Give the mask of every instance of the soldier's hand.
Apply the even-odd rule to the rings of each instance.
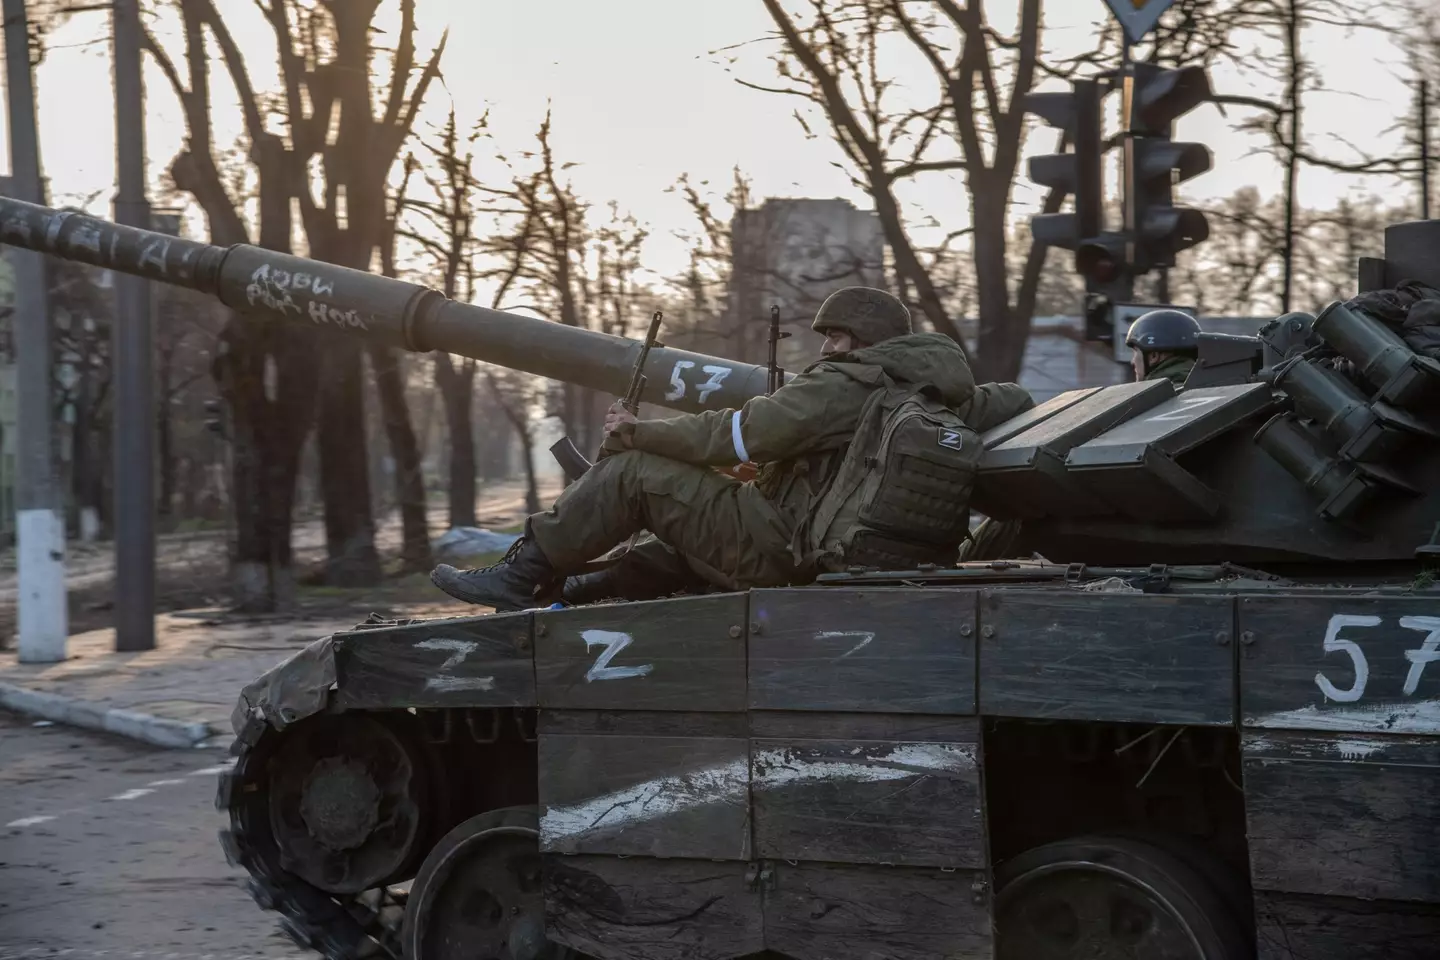
[[[715,468],[721,473],[732,477],[742,482],[747,482],[755,479],[758,474],[758,467],[755,463],[745,462],[732,467],[723,467]]]
[[[610,455],[634,448],[632,442],[635,419],[618,421],[613,428],[608,430],[597,457],[597,461],[605,458]]]
[[[622,402],[617,400],[608,408],[604,423],[604,430],[607,435],[613,432],[623,423],[633,424],[638,421],[635,415],[625,408]]]

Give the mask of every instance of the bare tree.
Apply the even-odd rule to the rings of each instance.
[[[979,376],[1009,379],[1018,373],[1045,252],[1033,243],[1018,278],[1013,276],[1007,258],[1009,209],[1025,131],[1024,95],[1031,89],[1040,68],[1041,1],[1020,0],[1017,35],[1002,37],[987,20],[983,1],[975,0],[963,6],[953,0],[810,0],[810,17],[803,23],[785,10],[779,0],[764,0],[785,48],[773,59],[786,86],[776,88],[748,85],[802,98],[822,108],[854,181],[872,198],[882,223],[899,280],[910,291],[932,327],[964,344],[961,330],[911,238],[895,189],[899,183],[920,175],[950,170],[964,172],[968,186],[973,233],[970,246],[979,323],[969,354]],[[895,85],[879,62],[896,51],[889,38],[901,38],[932,69],[938,86],[934,101],[898,108],[888,99]],[[1053,194],[1045,200],[1045,210],[1058,210],[1063,197]]]
[[[734,261],[730,224],[737,213],[753,208],[751,182],[737,166],[733,169],[731,186],[723,199],[723,207],[717,209],[716,202],[701,191],[709,182],[695,184],[687,174],[682,175],[666,192],[680,192],[693,217],[692,227],[676,231],[675,235],[689,246],[689,266],[675,284],[684,295],[684,308],[668,326],[667,336],[670,342],[701,352],[722,355],[733,349],[734,332],[727,327]]]
[[[380,0],[318,5],[294,0],[258,4],[273,32],[284,90],[278,101],[255,90],[242,51],[212,0],[173,0],[183,23],[185,78],[161,45],[148,36],[146,45],[178,96],[186,118],[187,141],[169,169],[176,186],[193,197],[205,214],[214,243],[252,242],[278,251],[291,251],[297,208],[312,257],[368,269],[385,227],[385,181],[438,66],[443,40],[415,81],[414,0],[400,0],[401,26],[384,97],[376,98],[370,82],[378,52],[369,39]],[[361,406],[359,342],[337,338],[318,351],[304,329],[234,317],[226,326],[214,372],[229,403],[234,440],[234,500],[237,524],[235,567],[239,606],[250,609],[273,609],[288,602],[294,590],[290,528],[301,451],[319,405],[321,473],[326,505],[327,579],[334,584],[371,584],[381,576],[374,541]],[[242,198],[223,176],[212,134],[211,63],[223,65],[242,107],[257,213],[253,229],[242,212]],[[319,171],[321,197],[313,192],[312,173]],[[279,115],[284,133],[271,129],[270,117]],[[316,354],[324,358],[321,377],[315,377]]]
[[[1296,287],[1307,310],[1318,310],[1330,301],[1347,299],[1357,294],[1358,262],[1361,257],[1382,257],[1384,252],[1384,230],[1387,225],[1415,218],[1418,214],[1418,204],[1387,205],[1377,195],[1343,198],[1330,210],[1304,211],[1304,242],[1300,247],[1297,260]]]
[[[533,412],[542,390],[541,382],[537,377],[514,370],[487,365],[485,369],[486,380],[494,403],[503,414],[520,440],[526,483],[526,509],[530,514],[540,510],[535,457],[535,430]],[[507,237],[493,241],[492,251],[503,250],[506,261],[489,275],[499,282],[492,298],[492,308],[499,309],[523,274],[535,238],[541,232],[535,222],[541,214],[532,206],[525,213],[517,229]]]
[[[110,297],[100,284],[100,271],[81,264],[47,257],[47,269],[52,317],[52,351],[57,370],[53,382],[56,389],[56,423],[71,418],[72,454],[70,465],[70,526],[77,529],[80,510],[91,508],[104,527],[111,519],[110,489],[113,471],[110,390],[112,375],[110,350],[113,309]],[[64,416],[67,406],[73,417]]]
[[[427,519],[427,500],[419,444],[410,417],[405,392],[404,360],[396,349],[379,343],[367,343],[367,351],[376,382],[388,444],[394,461],[396,496],[402,519],[402,569],[406,571],[424,571],[433,566]],[[396,191],[391,211],[386,220],[380,244],[382,272],[386,277],[396,277],[395,249],[398,233],[396,225],[405,208],[407,191],[415,166],[408,156],[402,179]]]
[[[608,205],[610,221],[594,230],[596,270],[594,311],[601,331],[617,336],[629,336],[634,316],[637,296],[640,292],[637,276],[641,268],[640,253],[649,233],[632,214],[621,214],[618,203],[612,200]]]
[[[1412,0],[1401,8],[1409,26],[1397,39],[1405,60],[1406,73],[1416,89],[1415,109],[1400,122],[1407,147],[1417,157],[1429,162],[1429,171],[1418,170],[1417,195],[1429,186],[1429,176],[1435,169],[1433,121],[1436,116],[1435,101],[1440,98],[1440,10],[1429,0]],[[1425,197],[1416,207],[1426,209]],[[1422,84],[1427,88],[1425,97],[1421,96]],[[1429,116],[1422,116],[1420,111],[1426,111]],[[1430,187],[1432,198],[1435,191]]]
[[[503,289],[523,289],[528,295],[530,309],[545,318],[575,328],[589,327],[586,314],[587,256],[592,238],[587,218],[588,207],[560,176],[575,163],[557,161],[551,142],[552,118],[548,111],[536,134],[536,150],[523,152],[522,158],[534,161],[534,170],[518,174],[505,186],[481,186],[488,200],[474,212],[495,216],[503,223],[499,232],[480,243],[480,254],[500,261],[502,266],[482,273],[485,279],[506,278]],[[588,414],[593,406],[585,391],[570,383],[559,384],[557,412],[569,436],[582,447],[590,447],[599,427]]]
[[[1298,184],[1304,166],[1356,174],[1392,174],[1415,167],[1412,157],[1369,157],[1362,148],[1342,142],[1352,155],[1348,160],[1327,155],[1308,144],[1303,125],[1307,94],[1323,91],[1324,73],[1314,69],[1304,54],[1305,33],[1316,26],[1350,30],[1387,29],[1378,13],[1388,12],[1389,3],[1367,5],[1363,9],[1347,0],[1181,0],[1163,17],[1147,59],[1156,63],[1208,66],[1224,59],[1247,77],[1273,81],[1279,85],[1278,96],[1218,91],[1214,101],[1222,107],[1235,106],[1246,110],[1236,129],[1263,134],[1269,140],[1269,150],[1283,169],[1283,181],[1278,242],[1280,278],[1274,289],[1282,313],[1292,309],[1304,228],[1304,213],[1298,202]]]
[[[173,521],[181,476],[182,457],[176,431],[181,430],[186,396],[207,379],[223,321],[223,310],[212,299],[182,288],[162,286],[157,289],[155,354],[157,455],[159,471],[158,514],[163,523]]]
[[[412,199],[408,206],[419,215],[424,224],[402,230],[402,235],[418,245],[434,264],[442,292],[450,299],[474,300],[474,258],[479,255],[475,235],[474,199],[478,184],[473,170],[474,156],[470,146],[484,133],[484,118],[462,142],[453,106],[438,139],[424,144],[439,170],[423,174],[434,199]],[[433,355],[435,383],[443,402],[449,438],[449,469],[448,498],[450,527],[477,525],[476,513],[477,465],[472,414],[476,363],[473,359],[455,357],[438,351]]]
[[[1280,281],[1285,224],[1283,199],[1263,200],[1255,187],[1246,187],[1205,210],[1212,226],[1210,237],[1206,243],[1182,253],[1171,275],[1171,290],[1177,301],[1196,307],[1202,314],[1243,315],[1264,312],[1266,301],[1276,296]]]

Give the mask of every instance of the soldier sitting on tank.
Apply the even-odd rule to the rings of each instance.
[[[878,289],[851,286],[829,296],[817,312],[812,328],[825,338],[820,359],[772,395],[752,398],[739,410],[721,410],[641,422],[617,404],[607,413],[605,441],[595,466],[557,498],[550,510],[528,517],[524,535],[497,565],[464,571],[440,564],[431,580],[452,597],[502,611],[524,609],[555,599],[558,584],[572,603],[577,592],[616,598],[624,590],[585,590],[575,577],[595,558],[645,530],[680,556],[685,567],[716,588],[730,590],[809,583],[818,572],[797,561],[791,542],[842,458],[868,398],[886,381],[928,386],[974,430],[983,430],[1032,406],[1028,393],[1014,384],[975,384],[961,347],[940,333],[913,333],[909,311],[896,297]],[[714,469],[750,462],[761,464],[756,480],[741,482]]]
[[[1136,381],[1167,379],[1178,389],[1182,388],[1198,358],[1198,339],[1201,329],[1197,321],[1186,313],[1171,309],[1159,309],[1142,314],[1130,327],[1125,342],[1132,350],[1132,365]]]

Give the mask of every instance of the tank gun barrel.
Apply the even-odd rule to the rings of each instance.
[[[212,295],[237,312],[273,321],[334,330],[416,352],[441,351],[616,395],[624,394],[643,345],[640,341],[454,301],[425,286],[244,244],[219,247],[0,196],[0,242]],[[767,368],[673,348],[655,347],[646,358],[644,402],[689,412],[736,407],[767,392]]]

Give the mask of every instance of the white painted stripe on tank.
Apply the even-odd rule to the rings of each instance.
[[[676,776],[658,778],[574,804],[549,806],[540,819],[541,837],[546,843],[566,839],[597,830],[613,831],[709,805],[745,798],[750,787],[750,763],[742,758]],[[837,759],[810,760],[794,757],[795,748],[759,748],[754,751],[754,763],[764,771],[754,777],[754,788],[786,787],[809,782],[874,782],[970,772],[976,768],[975,747],[971,744],[935,743],[911,743],[879,748],[875,754],[853,762]],[[851,754],[860,755],[862,748],[856,747]]]
[[[1311,704],[1297,709],[1244,718],[1244,726],[1271,729],[1308,730],[1332,732],[1409,734],[1440,734],[1440,700],[1426,700],[1408,703],[1346,704],[1327,704],[1322,708]]]

